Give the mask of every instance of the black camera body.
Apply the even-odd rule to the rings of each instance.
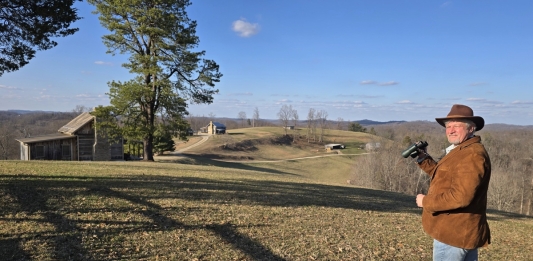
[[[419,141],[415,143],[402,152],[402,156],[405,158],[409,157],[410,155],[412,158],[416,158],[414,157],[418,156],[418,149],[422,149],[428,146],[428,143],[425,141]]]

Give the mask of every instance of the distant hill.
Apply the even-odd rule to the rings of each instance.
[[[514,125],[497,123],[495,124],[486,124],[483,130],[497,131],[514,130],[533,130],[533,125]]]
[[[362,120],[346,121],[343,123],[348,124],[352,122],[357,122],[363,126],[372,125],[394,124],[400,123],[404,123],[407,121],[390,121],[384,122],[376,121],[365,119]],[[280,120],[276,119],[260,119],[263,121],[269,122],[273,124],[280,125],[282,125],[281,124]],[[297,123],[301,126],[305,126],[307,121],[305,120],[301,120]],[[338,122],[335,120],[328,120],[328,122],[332,124],[336,124]],[[240,119],[230,119],[233,120],[237,121]]]
[[[347,125],[352,122],[357,122],[364,126],[395,124],[415,123],[426,124],[432,124],[437,123],[432,121],[402,121],[404,120],[396,121],[386,121],[386,122],[364,119],[362,120],[345,121],[344,123],[347,127]],[[513,130],[533,130],[533,125],[517,125],[498,123],[494,124],[489,124],[485,125],[484,130],[496,131]],[[11,113],[21,114],[42,113],[64,113],[66,112],[53,111],[31,110],[23,110],[12,109],[8,110],[0,110],[0,113],[4,112]],[[240,119],[228,117],[216,117],[215,120],[221,121],[228,120],[238,122],[242,121]],[[280,119],[261,119],[261,121],[267,122],[276,125],[281,125]],[[301,120],[297,122],[299,126],[305,126],[307,121],[305,120]],[[331,124],[335,124],[338,122],[334,120],[327,120]]]
[[[407,121],[392,121],[382,122],[365,119],[361,120],[351,121],[349,122],[357,122],[362,125],[364,126],[367,125],[374,125],[391,124],[404,123]]]
[[[59,113],[56,111],[51,111],[33,110],[0,110],[0,112],[7,112],[21,114],[41,113]]]

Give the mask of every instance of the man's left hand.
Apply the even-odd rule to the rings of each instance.
[[[420,194],[418,194],[416,198],[416,202],[418,207],[422,208],[423,206],[423,200],[425,196],[426,195]]]

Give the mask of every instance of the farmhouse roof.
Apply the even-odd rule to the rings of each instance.
[[[33,143],[45,141],[56,140],[71,138],[77,137],[71,135],[60,133],[56,133],[54,134],[46,135],[33,137],[17,139],[16,140],[22,143],[28,144],[29,143]]]
[[[216,127],[221,127],[225,128],[226,126],[224,124],[217,122],[213,122],[213,125]]]
[[[87,112],[83,112],[83,113],[79,115],[68,123],[59,129],[58,132],[59,132],[72,135],[78,130],[88,123],[94,119],[94,116]]]

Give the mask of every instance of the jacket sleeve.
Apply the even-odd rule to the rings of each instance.
[[[436,175],[447,175],[449,184],[435,191],[430,190],[423,200],[424,210],[435,213],[436,212],[449,211],[466,207],[470,205],[481,183],[485,173],[486,159],[483,154],[477,153],[473,151],[460,155],[456,157],[461,157],[458,161],[454,161],[454,164],[445,166],[440,165]]]
[[[426,174],[431,175],[431,174],[436,166],[437,164],[437,163],[432,157],[428,155],[425,159],[418,163],[418,165]]]

